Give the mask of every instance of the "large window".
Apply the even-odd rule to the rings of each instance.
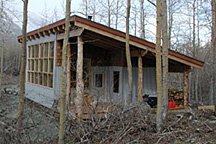
[[[54,42],[45,42],[47,43],[43,43],[29,46],[28,49],[28,58],[27,56],[28,64],[27,68],[28,74],[28,82],[32,83],[37,84],[48,87],[53,87],[53,66],[54,48]]]

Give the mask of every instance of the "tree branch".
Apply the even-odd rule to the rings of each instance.
[[[147,0],[149,3],[156,7],[156,4],[149,0]]]

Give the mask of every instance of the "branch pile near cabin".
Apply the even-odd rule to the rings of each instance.
[[[77,121],[76,119],[66,121],[66,132],[65,143],[140,143],[156,143],[160,144],[169,143],[208,143],[213,144],[216,140],[216,113],[212,111],[190,111],[182,113],[168,113],[165,128],[163,132],[159,134],[156,131],[155,114],[144,104],[138,104],[125,110],[123,107],[117,107],[111,112],[107,113],[106,117],[102,119],[98,117],[92,112],[91,118],[86,121]],[[18,105],[18,97],[12,96],[9,96],[0,98],[0,143],[29,143],[40,144],[44,143],[53,144],[57,143],[58,131],[58,117],[53,116],[51,111],[49,114],[46,110],[33,106],[33,104],[27,102],[26,111],[24,114],[24,120],[26,123],[20,137],[17,137],[13,130],[15,127],[15,119],[10,115],[17,110],[13,108]]]

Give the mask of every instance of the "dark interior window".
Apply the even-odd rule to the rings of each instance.
[[[119,93],[119,80],[120,72],[118,71],[114,71],[113,74],[113,92],[118,93]]]
[[[95,87],[102,87],[103,85],[102,86],[103,80],[103,74],[95,74]]]

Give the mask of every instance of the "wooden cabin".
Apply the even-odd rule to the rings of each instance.
[[[70,35],[68,47],[68,69],[69,77],[67,83],[70,95],[73,96],[76,86],[76,64],[78,55],[77,54],[77,50],[79,47],[83,47],[83,75],[85,94],[93,96],[93,99],[99,102],[125,103],[128,90],[128,83],[125,50],[125,33],[87,19],[75,15],[70,18]],[[26,90],[26,97],[31,100],[49,108],[53,106],[54,102],[59,99],[60,93],[61,72],[62,74],[61,64],[63,40],[65,25],[65,20],[64,19],[27,33],[27,53],[26,82],[25,86]],[[155,44],[140,38],[134,36],[130,36],[130,47],[133,70],[133,101],[137,100],[138,63],[138,57],[142,55],[143,71],[143,95],[146,94],[152,97],[156,97],[156,71],[155,48]],[[178,105],[184,107],[188,105],[189,89],[189,74],[192,68],[202,68],[204,63],[203,62],[174,51],[173,50],[169,50],[168,60],[170,73],[182,73],[183,75],[182,91],[183,95],[181,104]],[[22,41],[22,36],[19,36],[18,39],[21,44]],[[141,54],[146,53],[145,56]]]

